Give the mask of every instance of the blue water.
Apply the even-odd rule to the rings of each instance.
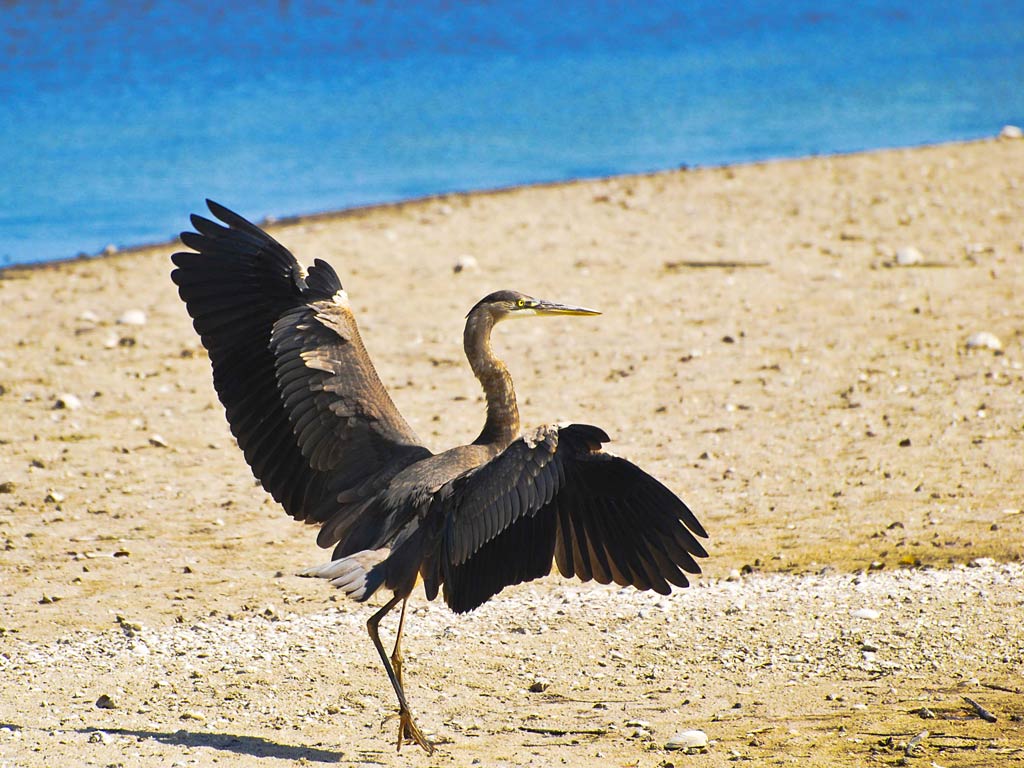
[[[306,213],[445,192],[601,175],[993,136],[1004,123],[1024,124],[1024,2],[806,0],[781,4],[770,0],[558,3],[547,0],[495,0],[491,2],[180,2],[11,2],[0,2],[0,264],[65,258],[102,249],[165,240],[187,225],[187,215],[210,196],[252,217]]]

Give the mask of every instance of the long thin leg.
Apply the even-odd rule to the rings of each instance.
[[[433,754],[434,746],[423,735],[415,724],[400,681],[387,655],[379,636],[379,623],[395,606],[401,600],[406,599],[396,594],[387,604],[369,618],[367,622],[367,629],[384,666],[398,699],[400,722],[398,740],[399,752],[403,743],[407,739],[415,742],[429,754]],[[404,617],[404,602],[403,604],[403,619]]]
[[[408,595],[402,600],[402,607],[394,647],[390,659],[398,681],[399,685],[403,685],[402,671],[403,657],[401,651],[401,643],[407,604],[408,600]]]

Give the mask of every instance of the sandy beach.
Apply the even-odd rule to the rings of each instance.
[[[213,390],[208,361],[168,275],[174,244],[0,274],[0,674],[0,766],[111,765],[508,765],[719,766],[739,764],[983,766],[1024,764],[1024,167],[1024,140],[991,141],[673,172],[439,198],[282,222],[268,229],[303,262],[326,258],[339,272],[378,370],[398,407],[431,449],[471,441],[483,420],[483,400],[461,349],[463,315],[482,296],[501,287],[602,310],[602,317],[513,324],[497,331],[495,345],[515,378],[524,425],[571,421],[598,424],[612,436],[611,450],[647,468],[686,500],[710,533],[705,573],[692,588],[664,598],[550,578],[505,591],[479,612],[459,617],[417,595],[406,638],[408,692],[419,721],[440,743],[432,758],[408,746],[395,758],[392,693],[362,626],[370,611],[295,573],[325,559],[312,529],[290,521],[254,481],[233,441]],[[686,756],[664,748],[675,732],[702,729],[712,741],[704,753]],[[982,720],[965,696],[997,718]]]

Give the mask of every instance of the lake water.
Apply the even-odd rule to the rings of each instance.
[[[56,259],[171,238],[209,196],[253,218],[307,213],[438,193],[631,172],[991,137],[1006,123],[1024,124],[1024,2],[900,1],[887,2],[738,0],[734,2],[555,2],[535,0],[480,2],[184,2],[10,2],[0,4],[0,264]]]

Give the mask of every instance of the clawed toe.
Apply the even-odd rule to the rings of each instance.
[[[432,755],[434,751],[434,745],[423,734],[414,722],[411,712],[407,709],[402,709],[399,713],[400,722],[399,729],[398,742],[397,746],[399,751],[404,743],[415,743],[427,752],[428,755]]]

